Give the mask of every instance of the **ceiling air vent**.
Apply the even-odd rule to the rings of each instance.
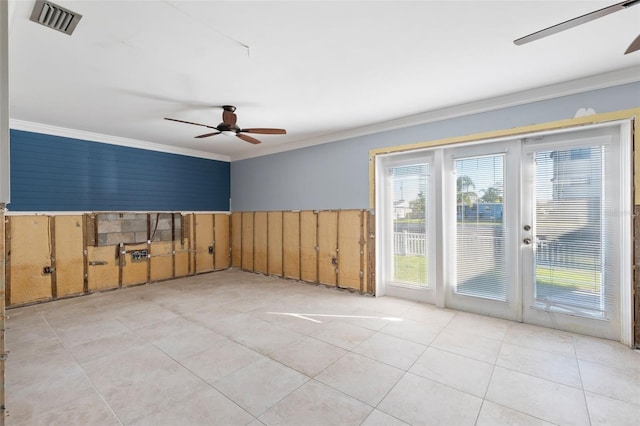
[[[45,0],[36,0],[34,8],[31,15],[30,20],[36,22],[53,29],[57,30],[66,34],[71,35],[75,29],[82,15],[76,13]]]

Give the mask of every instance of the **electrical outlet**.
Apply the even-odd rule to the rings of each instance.
[[[139,262],[146,261],[148,257],[148,251],[146,250],[137,250],[131,253],[131,260],[134,262]]]
[[[213,254],[214,252],[214,248],[213,246],[209,246],[208,248],[208,252],[209,254]]]

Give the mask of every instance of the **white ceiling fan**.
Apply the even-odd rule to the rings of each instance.
[[[583,24],[608,15],[615,12],[623,10],[635,5],[640,4],[640,0],[627,0],[580,16],[560,23],[514,40],[514,44],[521,45],[534,41]],[[638,35],[629,46],[624,55],[640,50],[640,35]]]

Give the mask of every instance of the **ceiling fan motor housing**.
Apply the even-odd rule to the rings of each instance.
[[[229,125],[222,122],[217,126],[217,130],[221,132],[232,132],[239,133],[241,129],[238,125],[230,126]]]

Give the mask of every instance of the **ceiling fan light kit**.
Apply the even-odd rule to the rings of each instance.
[[[640,4],[640,0],[627,0],[577,17],[538,31],[514,40],[514,44],[521,45],[552,35],[589,22],[619,11],[624,10],[630,7]],[[640,50],[640,35],[633,41],[624,53],[624,55]]]
[[[286,134],[286,129],[268,128],[240,128],[237,124],[237,116],[235,113],[236,107],[231,105],[223,105],[222,122],[216,126],[212,126],[203,124],[165,117],[166,120],[201,126],[216,130],[217,131],[195,136],[195,138],[206,138],[220,134],[224,134],[226,136],[234,136],[246,142],[254,144],[260,144],[261,141],[245,134],[246,133],[265,134]]]

